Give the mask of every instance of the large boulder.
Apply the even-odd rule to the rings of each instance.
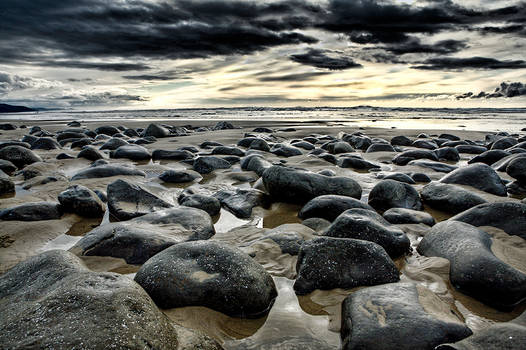
[[[526,240],[526,204],[517,202],[495,202],[493,203],[483,203],[461,213],[450,219],[454,220],[464,222],[477,227],[484,226],[490,226],[499,228],[511,235],[516,235]]]
[[[382,212],[392,208],[404,208],[416,210],[422,210],[423,206],[420,197],[418,193],[411,185],[393,180],[382,180],[374,186],[369,195],[368,203],[377,210]]]
[[[511,161],[510,162],[506,168],[506,173],[510,176],[516,179],[519,183],[524,184],[526,184],[526,158],[518,158]]]
[[[102,134],[110,136],[120,133],[120,131],[117,127],[111,126],[107,126],[101,126],[95,129],[95,133],[98,134]]]
[[[432,350],[441,343],[458,341],[472,334],[471,330],[456,317],[451,308],[436,295],[426,288],[410,283],[393,283],[362,289],[353,293],[344,300],[342,307],[342,319],[341,336],[343,350],[360,349],[383,350],[393,349]],[[422,302],[433,303],[433,311],[426,310]]]
[[[236,217],[243,218],[247,218],[251,217],[253,207],[259,206],[268,207],[270,200],[267,194],[257,189],[247,189],[233,188],[231,189],[225,189],[217,192],[214,195],[227,210],[233,213]]]
[[[54,250],[37,255],[17,265],[0,277],[0,328],[0,342],[4,348],[13,349],[70,349],[77,348],[104,349],[108,348],[131,349],[141,349],[148,347],[158,349],[182,349],[179,345],[185,341],[184,337],[194,338],[195,348],[206,349],[220,349],[219,345],[210,339],[174,325],[169,320],[157,307],[141,287],[129,278],[115,273],[102,273],[89,271],[79,259],[69,252]]]
[[[428,213],[421,211],[416,211],[411,209],[401,208],[391,208],[383,213],[383,218],[387,220],[390,224],[424,224],[430,226],[434,226],[435,222],[434,218]]]
[[[73,176],[72,179],[73,181],[77,180],[95,178],[100,178],[118,176],[139,176],[144,177],[147,175],[142,171],[138,170],[134,168],[124,166],[116,165],[103,165],[101,166],[91,167],[80,171]]]
[[[494,170],[488,165],[480,163],[475,163],[458,169],[451,172],[440,179],[440,183],[457,184],[470,186],[486,192],[500,196],[506,196],[507,192],[506,187],[502,180]]]
[[[214,197],[196,193],[197,194],[186,194],[183,192],[179,198],[178,201],[180,205],[189,207],[196,208],[206,211],[210,216],[214,216],[219,214],[221,209],[221,203],[218,199]]]
[[[348,177],[326,176],[305,171],[281,166],[272,166],[265,171],[262,177],[265,187],[271,196],[278,200],[295,203],[305,203],[318,196],[331,194],[347,196],[360,199],[362,191],[361,186],[354,180]]]
[[[0,170],[0,196],[5,195],[3,194],[15,192],[15,185],[13,181],[10,178],[4,171]]]
[[[105,159],[103,155],[100,151],[93,147],[88,145],[81,148],[83,149],[78,153],[77,158],[84,158],[89,160],[94,161],[101,159]]]
[[[37,162],[41,162],[42,160],[39,156],[29,149],[21,146],[14,145],[5,147],[0,149],[0,159],[3,159],[9,161],[16,166],[21,169],[27,165]]]
[[[109,184],[107,188],[108,206],[111,214],[119,220],[127,220],[159,210],[172,207],[173,205],[160,198],[141,185],[119,179]]]
[[[164,182],[171,183],[184,183],[196,181],[201,181],[202,177],[199,173],[189,170],[170,170],[172,169],[164,171],[160,176],[159,174],[159,179]]]
[[[383,247],[391,257],[395,258],[410,252],[410,243],[409,239],[401,229],[391,224],[380,215],[374,211],[365,209],[350,209],[340,214],[323,235],[336,238],[350,238],[368,241],[376,243]]]
[[[129,144],[128,142],[122,139],[114,137],[110,139],[100,147],[100,150],[115,150],[118,148]]]
[[[401,165],[405,165],[414,160],[419,159],[426,159],[434,161],[439,161],[439,159],[435,153],[431,151],[425,150],[408,150],[396,155],[392,160],[394,164]]]
[[[190,152],[186,150],[154,150],[152,153],[152,159],[155,160],[178,160],[176,161],[191,159],[195,156]]]
[[[9,175],[13,173],[17,170],[17,167],[11,162],[7,160],[1,159],[0,160],[0,170]]]
[[[117,148],[112,155],[113,158],[125,158],[136,161],[142,161],[151,159],[151,155],[147,149],[139,145],[125,145]]]
[[[241,160],[240,165],[242,170],[254,171],[258,176],[262,176],[262,175],[266,169],[271,168],[272,164],[260,155],[254,154],[255,155],[250,155],[246,157]]]
[[[421,197],[425,205],[448,213],[455,214],[462,212],[476,206],[487,202],[486,200],[473,192],[456,185],[433,182],[424,187],[421,192]]]
[[[358,208],[373,210],[375,210],[366,203],[352,197],[337,195],[323,195],[312,199],[304,205],[298,214],[298,217],[304,220],[310,218],[316,217],[325,219],[332,222],[342,213],[349,209]]]
[[[73,185],[58,195],[58,199],[65,212],[71,212],[84,217],[100,217],[104,215],[105,209],[105,205],[95,193],[87,187],[80,185]]]
[[[233,165],[225,159],[214,156],[200,156],[195,159],[193,165],[194,170],[201,174],[207,174],[212,172],[218,169],[228,169]]]
[[[60,204],[51,202],[33,202],[31,203],[25,203],[14,207],[10,207],[2,210],[0,210],[0,220],[19,221],[30,221],[53,220],[61,219],[62,213],[62,209]]]
[[[499,161],[504,158],[511,155],[512,154],[508,152],[503,150],[489,150],[472,158],[472,159],[468,161],[468,164],[481,163],[483,163],[491,166],[492,165],[498,161]]]
[[[259,318],[268,313],[274,302],[277,292],[271,276],[266,272],[264,268],[243,252],[225,243],[207,241],[184,242],[173,246],[156,255],[147,261],[136,274],[135,279],[161,308],[173,308],[189,306],[205,306],[233,317],[252,318]]]
[[[61,148],[57,141],[49,137],[40,137],[35,140],[31,145],[31,149],[35,150],[39,149],[44,150],[48,150],[59,149]]]
[[[448,164],[440,162],[433,161],[427,160],[413,160],[408,163],[408,165],[415,166],[432,169],[434,171],[438,172],[449,173],[457,169],[459,167]]]
[[[236,147],[221,146],[217,146],[212,150],[211,154],[216,155],[232,155],[236,156],[243,157],[245,156],[245,152],[242,150]]]
[[[305,295],[317,289],[326,290],[337,288],[349,289],[361,286],[369,286],[399,281],[398,270],[383,248],[375,243],[361,240],[326,237],[317,237],[302,244],[299,254],[296,268],[298,275],[294,285],[295,292],[299,295]]]
[[[152,136],[156,138],[162,138],[170,136],[170,130],[162,126],[153,123],[148,125],[148,126],[143,132],[141,136],[143,137],[147,137]]]
[[[450,279],[453,286],[460,291],[498,309],[509,310],[526,298],[526,275],[496,257],[491,250],[492,241],[490,235],[471,225],[457,221],[449,220],[435,225],[426,234],[417,248],[420,254],[431,257],[436,256],[450,260]]]

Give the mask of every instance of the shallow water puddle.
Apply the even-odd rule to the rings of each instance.
[[[82,237],[83,236],[73,236],[66,234],[61,234],[61,235],[52,240],[47,243],[41,248],[39,252],[43,252],[56,249],[67,250],[68,250],[76,244]]]

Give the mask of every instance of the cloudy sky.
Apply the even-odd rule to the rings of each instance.
[[[358,105],[428,107],[526,107],[526,1],[482,0],[404,0],[278,0],[0,0],[0,102],[36,107],[93,109],[264,106],[354,106]]]

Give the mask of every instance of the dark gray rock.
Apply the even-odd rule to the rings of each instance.
[[[30,149],[31,145],[29,143],[25,142],[10,140],[8,141],[0,141],[0,149],[11,146],[19,146],[25,148]]]
[[[481,163],[483,163],[491,166],[492,165],[498,161],[512,154],[508,152],[503,150],[490,150],[478,155],[468,161],[468,164]]]
[[[494,150],[502,150],[507,149],[518,144],[518,142],[515,138],[511,137],[504,137],[497,140],[492,144],[491,149]]]
[[[56,158],[58,160],[70,159],[74,159],[75,157],[70,155],[66,153],[61,153],[57,155]]]
[[[146,347],[158,349],[180,349],[188,330],[172,324],[166,316],[160,311],[140,286],[127,277],[114,273],[102,273],[89,271],[79,259],[72,254],[64,251],[56,250],[43,253],[17,265],[0,278],[0,311],[3,316],[0,320],[0,342],[6,349],[70,349],[77,348],[104,349],[108,348],[129,349],[142,349]],[[208,338],[194,334],[195,348],[204,349],[220,349],[219,345]]]
[[[262,175],[266,169],[271,168],[272,164],[259,155],[249,155],[241,160],[241,169],[243,170],[254,171],[258,176],[262,176]]]
[[[85,133],[81,132],[72,131],[68,131],[66,132],[60,132],[56,137],[57,142],[61,143],[62,141],[67,140],[72,140],[68,142],[71,142],[76,139],[81,139],[86,138],[87,135]]]
[[[448,213],[455,214],[462,212],[476,206],[487,202],[486,200],[471,191],[455,185],[439,183],[434,182],[427,185],[421,190],[421,197],[425,205]]]
[[[204,141],[204,142],[200,144],[200,147],[204,149],[206,149],[219,146],[223,146],[224,145],[220,143],[215,141]]]
[[[517,181],[512,181],[514,182],[507,183],[506,186],[507,190],[510,195],[513,195],[522,197],[526,196],[526,184],[520,183]]]
[[[155,124],[149,124],[148,126],[143,132],[141,136],[144,137],[152,136],[156,138],[162,138],[170,136],[170,130],[162,126]]]
[[[526,184],[526,158],[516,158],[518,159],[511,160],[506,168],[506,173],[510,176],[516,179],[519,183],[524,184]]]
[[[399,273],[396,267],[383,248],[375,243],[361,240],[325,237],[317,237],[304,243],[301,247],[296,268],[298,275],[294,285],[295,292],[299,295],[305,295],[317,289],[326,290],[337,288],[349,289],[361,286],[369,286],[393,282],[397,282],[399,278]]]
[[[411,185],[393,180],[382,180],[374,186],[369,195],[368,204],[377,210],[382,212],[392,208],[404,208],[416,210],[422,210],[423,206],[420,197],[418,193]]]
[[[223,130],[234,129],[234,126],[229,122],[225,121],[221,121],[216,123],[212,130]]]
[[[430,226],[434,226],[435,222],[434,218],[428,213],[421,211],[417,211],[409,209],[403,208],[393,208],[384,212],[383,216],[389,223],[394,224],[419,224],[421,223]]]
[[[526,298],[526,275],[497,258],[491,250],[492,241],[490,235],[471,225],[451,219],[437,224],[427,232],[417,249],[420,254],[427,256],[437,256],[450,260],[450,279],[453,286],[460,291],[495,308],[503,310],[509,310]]]
[[[396,152],[392,145],[391,144],[383,143],[373,143],[367,148],[366,153],[383,152]]]
[[[504,172],[511,161],[516,159],[519,158],[526,158],[526,153],[515,153],[501,159],[493,164],[492,163],[492,168],[497,171],[502,171]]]
[[[471,330],[452,314],[442,314],[438,317],[428,313],[420,303],[419,298],[423,288],[410,283],[393,283],[362,289],[353,293],[344,300],[342,307],[342,318],[341,337],[344,350],[359,349],[384,350],[391,349],[433,350],[438,345],[444,342],[452,342],[460,340],[472,334]],[[426,290],[428,295],[434,296],[434,301],[446,310],[448,306],[430,291]]]
[[[264,172],[262,177],[265,187],[271,196],[275,199],[287,202],[300,203],[304,203],[316,197],[329,194],[342,195],[360,199],[362,191],[360,185],[353,179],[346,177],[329,177],[305,171],[279,166],[272,166]]]
[[[258,127],[254,129],[253,128],[253,132],[262,133],[273,133],[273,130],[269,128],[263,127]]]
[[[6,173],[0,169],[0,195],[3,195],[7,193],[11,193],[15,192],[15,185],[14,183]]]
[[[310,218],[316,217],[325,219],[331,222],[335,220],[342,213],[349,209],[358,208],[366,209],[375,211],[374,209],[366,203],[352,197],[337,195],[323,195],[314,198],[305,204],[298,214],[298,217],[304,220]]]
[[[455,135],[444,133],[443,133],[439,135],[440,140],[441,139],[446,139],[452,141],[459,141],[461,140],[460,137],[459,137]]]
[[[486,203],[478,205],[455,216],[451,220],[461,221],[478,227],[483,226],[491,226],[499,228],[511,235],[516,235],[526,240],[526,205],[518,202],[496,202],[494,203]]]
[[[155,160],[184,160],[193,159],[194,155],[194,154],[186,150],[176,150],[172,151],[166,150],[154,150],[152,153],[152,159]]]
[[[278,156],[287,157],[302,155],[303,153],[301,150],[295,147],[281,144],[277,144],[269,151],[272,153]]]
[[[194,170],[202,174],[207,174],[212,172],[218,169],[228,169],[233,165],[225,159],[214,156],[200,156],[195,159],[193,166]]]
[[[217,198],[200,194],[194,194],[184,195],[184,191],[178,200],[180,205],[188,207],[197,208],[207,212],[210,216],[214,216],[219,214],[221,209],[221,202]]]
[[[90,145],[93,143],[92,139],[88,138],[83,138],[81,139],[77,139],[71,143],[71,149],[80,148],[84,147],[85,146]]]
[[[91,146],[84,146],[80,152],[78,153],[77,158],[84,158],[93,161],[99,160],[104,158],[103,154],[93,147]]]
[[[391,173],[393,174],[389,174],[382,178],[382,179],[389,180],[393,180],[409,184],[415,184],[415,182],[409,175],[402,173]]]
[[[3,123],[1,124],[0,125],[0,130],[10,131],[12,130],[16,130],[17,128],[17,126],[11,123]]]
[[[113,126],[101,126],[96,129],[95,128],[95,133],[98,134],[104,134],[110,136],[114,136],[112,135],[116,134],[120,133],[120,130],[117,128]]]
[[[58,143],[58,142],[53,139],[49,137],[40,137],[35,140],[31,145],[31,149],[35,150],[39,149],[43,150],[47,150],[60,149],[61,147]]]
[[[411,176],[412,179],[417,183],[429,183],[431,182],[431,178],[426,174],[422,173],[413,173]]]
[[[252,150],[257,150],[265,152],[269,152],[270,151],[270,147],[268,143],[264,140],[259,138],[256,138],[250,145],[248,148]]]
[[[402,230],[386,221],[383,217],[374,211],[365,209],[350,209],[340,214],[323,235],[336,238],[350,238],[368,241],[376,243],[383,247],[388,254],[393,258],[406,254],[410,251],[410,242],[408,238]]]
[[[34,202],[32,203],[26,203],[13,207],[0,210],[0,220],[13,221],[30,221],[53,220],[58,220],[62,215],[62,210],[60,204],[49,202]]]
[[[126,158],[132,160],[138,161],[151,160],[151,155],[147,149],[139,145],[125,145],[117,148],[112,155],[113,158]]]
[[[458,151],[456,148],[452,147],[443,147],[436,149],[435,152],[439,160],[444,160],[448,161],[457,162],[460,160],[460,156]]]
[[[381,169],[380,165],[367,161],[357,156],[356,157],[352,156],[345,156],[347,157],[342,157],[337,160],[337,165],[342,168],[352,168],[361,170],[370,169]]]
[[[189,170],[167,170],[162,173],[159,177],[162,181],[169,183],[184,183],[196,181],[201,181],[202,177],[199,173]]]
[[[134,129],[127,129],[126,130],[125,129],[123,133],[125,136],[132,137],[138,137],[140,136],[138,132]]]
[[[80,171],[72,177],[72,181],[83,179],[96,178],[100,178],[116,176],[140,176],[144,177],[146,174],[139,170],[133,168],[117,165],[102,165],[104,166],[91,167]]]
[[[481,154],[487,151],[488,150],[487,148],[483,146],[471,145],[459,145],[455,147],[458,151],[459,153],[476,154]]]
[[[0,159],[3,159],[9,161],[20,169],[24,167],[29,164],[43,161],[40,157],[29,149],[21,146],[12,145],[14,146],[10,146],[4,147],[0,149]]]
[[[319,234],[321,234],[327,230],[330,226],[331,222],[325,219],[321,218],[309,218],[302,221],[302,225],[306,226],[310,228]]]
[[[0,170],[7,174],[11,174],[17,170],[17,167],[11,162],[7,160],[1,159],[0,160]]]
[[[451,172],[440,179],[441,183],[457,184],[470,186],[486,192],[500,196],[506,196],[507,194],[506,187],[502,180],[494,170],[488,165],[480,163],[476,163],[458,169]]]
[[[149,190],[138,184],[134,184],[124,180],[119,179],[109,184],[107,188],[108,206],[111,214],[119,220],[127,220],[165,208],[173,207],[173,205],[165,201],[149,191]]]
[[[112,138],[109,140],[100,147],[100,150],[106,150],[104,149],[111,150],[115,150],[118,148],[129,144],[128,142],[119,138]]]
[[[350,153],[355,151],[353,147],[349,144],[348,143],[343,141],[338,141],[340,142],[335,142],[330,144],[327,148],[327,151],[332,154]]]
[[[88,217],[103,217],[105,210],[105,205],[95,193],[87,187],[80,185],[75,185],[70,187],[58,195],[58,199],[64,211],[74,213],[81,216]]]
[[[224,189],[214,194],[214,197],[218,199],[225,208],[239,218],[247,218],[251,217],[253,207],[259,206],[268,207],[270,204],[270,199],[266,193],[256,189],[247,189],[233,188],[231,189]]]
[[[412,143],[411,139],[408,138],[408,137],[401,135],[400,136],[396,136],[391,139],[390,143],[394,146],[410,146]]]
[[[438,148],[438,145],[433,140],[419,139],[413,142],[411,146],[418,148],[422,148],[430,150],[434,150]]]
[[[252,318],[258,318],[268,313],[278,295],[271,276],[266,272],[264,268],[243,252],[224,243],[205,241],[197,241],[178,244],[164,250],[147,261],[136,274],[135,279],[161,308],[172,308],[190,306],[205,306],[233,317]],[[184,286],[180,284],[184,280]]]
[[[217,146],[212,150],[211,154],[216,155],[232,155],[236,156],[243,157],[245,156],[245,152],[240,149],[236,147],[221,146]]]
[[[306,141],[301,141],[293,144],[294,146],[295,147],[307,150],[314,150],[315,148],[316,147],[312,144]]]
[[[413,160],[408,163],[408,165],[417,166],[431,169],[437,172],[449,173],[459,168],[456,166],[451,165],[439,162],[426,160]]]
[[[393,163],[399,165],[405,165],[414,160],[419,159],[426,159],[436,161],[440,161],[435,153],[431,151],[421,150],[409,150],[401,153],[397,155],[392,159]]]
[[[24,135],[20,141],[26,143],[30,144],[31,145],[40,138],[35,136],[29,135]]]

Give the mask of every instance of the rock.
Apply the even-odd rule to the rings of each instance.
[[[73,181],[83,179],[96,178],[100,178],[116,176],[147,176],[144,172],[133,168],[117,165],[104,165],[102,166],[92,167],[82,170],[73,176],[72,179]]]
[[[448,305],[432,292],[426,288],[410,283],[392,283],[363,289],[353,293],[344,300],[342,307],[342,318],[341,337],[344,350],[359,349],[411,349],[418,350],[427,349],[431,350],[441,343],[460,340],[472,334],[471,330],[458,319]],[[433,313],[429,312],[420,302],[425,297],[433,303]]]
[[[65,131],[67,132],[61,132],[57,135],[56,140],[63,146],[67,139],[68,141],[66,142],[71,142],[77,139],[81,139],[86,138],[87,135],[83,132],[69,131]]]
[[[526,341],[526,315],[524,312],[521,316],[509,322],[495,323],[467,338],[455,343],[444,344],[436,347],[436,350],[467,350],[476,349],[499,350],[522,350]]]
[[[425,205],[448,213],[455,214],[462,212],[476,206],[487,202],[486,200],[471,191],[455,185],[439,183],[434,182],[427,185],[421,190],[421,197]]]
[[[496,227],[501,229],[510,235],[516,235],[526,240],[526,205],[518,202],[496,202],[494,203],[486,203],[478,205],[455,216],[451,220],[461,221],[477,227],[484,226],[489,226]]]
[[[126,141],[119,138],[115,138],[115,137],[109,140],[100,147],[100,150],[106,150],[104,149],[111,150],[115,150],[120,147],[123,146],[128,145],[130,144]]]
[[[61,219],[62,213],[62,209],[58,203],[44,202],[34,202],[32,203],[26,203],[13,207],[0,210],[0,220],[11,221],[30,221],[53,220]]]
[[[426,159],[436,161],[440,161],[435,153],[431,151],[421,150],[408,150],[410,151],[405,151],[395,156],[392,160],[394,164],[401,165],[407,165],[411,161],[418,159]]]
[[[240,149],[236,147],[221,146],[217,146],[212,150],[211,154],[216,155],[232,155],[236,156],[243,157],[245,156],[245,152]]]
[[[336,238],[350,238],[368,241],[376,243],[383,247],[390,257],[395,258],[410,252],[410,241],[403,231],[399,228],[390,224],[380,215],[373,211],[365,209],[350,209],[340,214],[323,235]]]
[[[418,148],[422,148],[430,150],[434,150],[438,148],[438,146],[434,141],[425,139],[418,139],[413,142],[411,146]]]
[[[526,196],[526,185],[518,182],[519,181],[512,181],[514,182],[507,183],[506,186],[507,190],[510,195],[519,196],[523,197]]]
[[[444,160],[448,161],[457,162],[461,159],[459,153],[457,149],[453,147],[442,147],[440,148],[439,148],[434,151],[437,156],[440,160]]]
[[[1,159],[0,160],[0,170],[7,174],[11,174],[17,170],[17,167],[11,162],[7,160]]]
[[[417,183],[430,183],[431,181],[431,180],[427,174],[421,173],[413,173],[411,176],[412,179]]]
[[[369,195],[368,204],[379,211],[385,211],[391,208],[404,208],[416,210],[422,210],[423,206],[420,197],[418,193],[411,185],[392,180],[382,180],[374,186]]]
[[[0,149],[11,146],[19,146],[25,148],[30,149],[31,145],[29,143],[25,142],[18,141],[14,141],[10,140],[12,141],[0,141]]]
[[[342,157],[338,159],[337,164],[339,167],[344,168],[351,168],[363,170],[364,169],[380,169],[380,166],[371,162],[365,160],[360,157],[349,156],[347,157]]]
[[[489,150],[478,155],[468,161],[468,164],[481,163],[483,163],[491,166],[491,165],[504,158],[510,155],[511,153],[501,150]]]
[[[125,145],[117,148],[112,155],[113,158],[125,158],[136,161],[142,161],[151,159],[151,155],[147,149],[139,145]]]
[[[318,196],[331,194],[347,196],[360,199],[362,191],[360,185],[353,179],[346,177],[329,177],[305,171],[279,166],[272,166],[264,172],[262,177],[264,185],[268,192],[274,199],[295,203],[305,203]]]
[[[218,199],[225,208],[239,218],[250,218],[252,214],[252,209],[257,206],[269,207],[270,201],[268,195],[261,191],[256,189],[246,189],[234,188],[232,189],[224,189],[214,194],[214,197]]]
[[[165,208],[173,207],[173,205],[163,200],[142,186],[137,184],[133,184],[127,181],[119,179],[109,184],[107,188],[108,206],[111,214],[120,220],[127,220]]]
[[[449,173],[457,169],[458,169],[458,167],[440,162],[423,160],[413,160],[408,163],[408,165],[417,166],[418,166],[431,169],[437,172]]]
[[[104,158],[103,154],[98,151],[98,150],[91,146],[84,146],[80,152],[78,153],[77,158],[84,158],[93,161],[99,160]]]
[[[162,138],[170,136],[170,130],[162,126],[155,124],[149,124],[147,128],[144,131],[141,136],[144,137],[152,136],[156,138]]]
[[[43,160],[39,156],[27,148],[20,146],[12,145],[14,146],[8,146],[0,149],[0,159],[3,159],[9,161],[13,164],[20,169],[24,167],[29,164],[37,162],[41,162]]]
[[[155,160],[184,160],[193,159],[194,155],[194,154],[186,150],[176,150],[172,151],[164,150],[154,150],[152,154],[152,159]]]
[[[216,124],[212,130],[216,131],[217,130],[223,130],[234,129],[234,126],[230,123],[226,121],[221,121],[217,123]]]
[[[312,144],[306,141],[302,141],[294,143],[293,142],[294,147],[300,148],[303,149],[310,151],[315,149],[315,146]]]
[[[35,136],[29,135],[24,135],[20,141],[21,142],[27,143],[31,145],[31,147],[33,143],[39,139],[40,138]]]
[[[183,206],[191,207],[200,209],[207,212],[210,216],[214,216],[219,214],[221,209],[221,202],[217,198],[200,194],[192,194],[190,195],[181,195],[179,198],[179,204]]]
[[[80,216],[89,217],[103,217],[105,210],[105,205],[95,193],[87,187],[80,185],[75,185],[70,187],[58,195],[58,199],[64,211],[74,213]]]
[[[367,148],[366,153],[383,152],[396,152],[392,145],[385,143],[373,143]]]
[[[267,314],[274,303],[277,293],[272,277],[266,272],[264,268],[243,252],[224,243],[208,241],[197,241],[178,244],[164,250],[147,261],[136,274],[135,279],[161,308],[173,308],[189,306],[204,306],[223,313],[232,317],[251,318],[258,318]]]
[[[387,180],[393,180],[409,184],[415,184],[415,182],[409,175],[402,173],[392,173],[382,178],[382,179]]]
[[[0,196],[9,193],[11,193],[15,192],[15,185],[14,183],[6,173],[0,169]]]
[[[385,219],[392,224],[419,224],[421,223],[430,226],[434,226],[435,222],[434,218],[428,213],[404,208],[393,208],[384,212],[383,217]]]
[[[33,143],[32,142],[31,149],[35,150],[39,149],[46,150],[60,149],[61,148],[57,141],[49,137],[39,137],[41,138],[37,138]]]
[[[491,250],[492,241],[490,235],[471,225],[451,219],[436,225],[424,236],[417,249],[420,254],[427,256],[436,256],[448,259],[450,263],[450,279],[453,286],[460,291],[495,308],[503,310],[509,310],[526,298],[526,275],[497,258]]]
[[[228,169],[232,166],[231,163],[224,159],[214,156],[201,156],[196,158],[193,164],[194,170],[201,174],[207,174],[212,172],[218,169]]]
[[[126,136],[131,137],[138,137],[140,136],[138,132],[136,130],[132,129],[128,129],[124,130],[123,134]]]
[[[56,158],[58,160],[70,159],[74,159],[75,157],[70,155],[66,153],[61,153],[57,155]]]
[[[159,177],[162,181],[169,183],[184,183],[196,181],[202,181],[202,176],[198,173],[194,171],[188,170],[167,170],[162,173]]]
[[[461,140],[460,137],[459,137],[455,135],[444,133],[443,133],[439,135],[440,140],[441,139],[446,139],[452,141],[459,141]]]
[[[457,184],[470,186],[486,192],[500,196],[507,196],[506,186],[496,172],[488,165],[480,163],[476,163],[458,169],[451,172],[440,179],[441,183]]]
[[[200,147],[204,149],[206,149],[218,146],[222,146],[224,145],[218,142],[212,141],[204,141],[204,142],[200,144]]]
[[[354,148],[349,144],[346,142],[342,141],[338,141],[338,142],[331,143],[327,148],[328,152],[332,154],[336,154],[347,153],[355,152]]]
[[[120,133],[120,130],[117,128],[113,126],[102,126],[95,129],[95,133],[98,134],[104,134],[110,136],[114,136],[112,135],[116,134]]]
[[[77,140],[72,142],[71,145],[71,149],[80,148],[84,147],[85,146],[93,144],[92,139],[88,138],[83,138],[81,139],[77,139]]]
[[[0,335],[0,342],[5,348],[14,349],[31,348],[64,349],[82,348],[103,349],[111,347],[122,349],[142,349],[146,346],[157,349],[181,349],[179,345],[187,331],[181,327],[172,325],[168,318],[159,310],[141,287],[129,278],[115,273],[102,273],[89,271],[79,259],[69,252],[53,250],[41,254],[22,262],[0,277],[0,312],[4,315],[0,320],[0,328],[4,330]],[[202,340],[202,345],[196,344],[196,348],[204,349],[206,342]]]
[[[515,154],[512,154],[509,156],[503,158],[493,164],[492,163],[492,168],[497,171],[506,171],[506,169],[510,162],[518,158],[526,158],[526,153],[519,153]]]
[[[278,156],[287,157],[302,155],[303,153],[301,150],[295,147],[281,144],[277,144],[269,151],[272,153]]]
[[[1,124],[0,125],[0,130],[10,131],[12,130],[16,130],[17,128],[17,126],[11,123],[3,123]]]
[[[396,136],[391,139],[390,143],[394,146],[410,146],[412,143],[411,139],[408,138],[408,137],[400,135],[401,136]]]
[[[253,128],[253,132],[262,133],[273,133],[273,130],[269,128],[263,127],[258,127],[254,129]]]
[[[305,295],[317,289],[326,290],[337,288],[349,289],[361,286],[369,286],[393,282],[397,282],[399,278],[398,270],[383,248],[375,243],[361,240],[325,237],[317,237],[304,243],[301,247],[296,268],[298,275],[294,285],[295,292],[299,295]]]
[[[305,204],[298,214],[298,217],[304,220],[310,218],[316,217],[325,219],[331,222],[335,220],[342,213],[349,209],[358,208],[366,209],[375,211],[374,209],[366,203],[362,202],[359,200],[351,197],[338,195],[323,195],[314,198]]]
[[[516,179],[519,183],[524,184],[526,184],[526,158],[519,158],[511,160],[506,168],[506,173],[510,176]]]
[[[497,140],[492,144],[491,149],[494,150],[502,150],[507,149],[518,144],[518,142],[515,138],[511,137],[504,137]]]
[[[487,148],[483,146],[471,145],[459,145],[454,147],[459,151],[459,153],[477,154],[481,154],[487,151],[488,150]]]
[[[268,143],[265,140],[257,138],[250,144],[249,149],[254,150],[259,150],[264,152],[268,152],[270,151],[270,147]]]
[[[322,234],[330,227],[331,223],[331,222],[325,219],[321,218],[309,218],[302,221],[302,225],[306,226],[317,232],[318,234]]]

